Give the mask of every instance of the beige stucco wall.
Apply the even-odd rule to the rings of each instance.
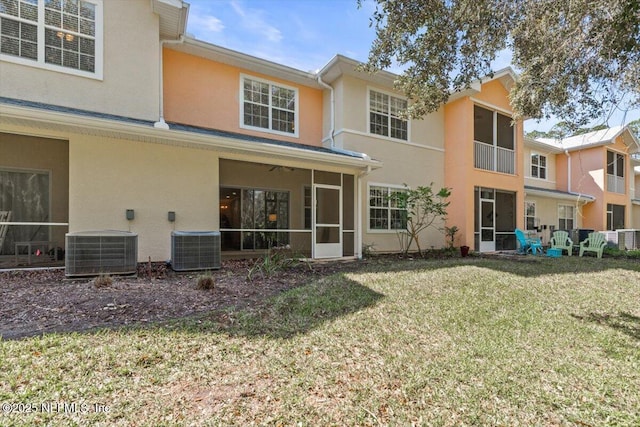
[[[582,204],[578,204],[574,201],[526,195],[525,198],[525,202],[534,201],[536,205],[536,218],[538,218],[541,229],[540,234],[544,244],[547,244],[551,236],[550,230],[549,226],[553,226],[555,229],[559,229],[559,219],[558,214],[560,205],[566,205],[573,206],[575,210],[574,228],[582,228]],[[546,225],[546,231],[544,228]]]
[[[159,91],[159,18],[151,10],[151,3],[147,0],[132,0],[122,1],[104,0],[104,64],[102,80],[76,76],[60,72],[0,61],[0,95],[7,97],[118,115],[154,121],[158,119]]]
[[[70,180],[69,214],[70,232],[104,229],[126,230],[138,233],[138,261],[161,261],[170,259],[170,235],[172,230],[219,230],[218,187],[218,154],[212,151],[82,135],[71,135],[69,139]],[[129,222],[125,216],[126,209],[135,209],[135,219]],[[168,211],[176,212],[176,220],[173,224],[167,220]]]
[[[532,147],[525,145],[523,148],[525,185],[527,185],[542,188],[553,189],[557,189],[556,160],[556,155],[554,152],[546,151],[537,147]],[[531,155],[536,154],[546,156],[546,179],[535,178],[531,176]]]
[[[383,167],[363,176],[360,183],[361,195],[361,219],[363,236],[362,240],[363,246],[371,246],[372,250],[381,252],[398,251],[400,247],[396,230],[369,230],[369,186],[374,185],[396,187],[401,187],[405,184],[413,188],[433,184],[434,189],[438,190],[444,186],[444,110],[433,113],[420,120],[411,120],[409,126],[409,138],[406,142],[370,134],[368,127],[368,93],[369,89],[402,96],[389,87],[384,87],[353,76],[344,75],[333,81],[336,114],[335,131],[335,143],[337,147],[365,153],[372,158],[383,162]],[[445,244],[443,233],[434,228],[422,234],[420,240],[422,248],[441,247]],[[329,99],[325,94],[325,103]],[[325,122],[325,129],[329,129]]]

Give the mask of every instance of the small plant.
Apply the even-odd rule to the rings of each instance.
[[[197,277],[196,287],[199,289],[204,290],[213,290],[215,285],[215,281],[211,273],[207,272]]]
[[[445,226],[444,230],[448,240],[449,240],[449,247],[452,248],[455,246],[455,238],[456,234],[459,230],[460,229],[456,226],[454,225],[450,227]]]
[[[365,258],[369,258],[373,255],[375,243],[364,243],[362,249],[362,256]]]
[[[281,246],[270,249],[262,258],[258,259],[250,269],[247,275],[247,279],[250,281],[254,278],[257,273],[259,273],[264,277],[269,277],[278,271],[292,267],[297,261],[297,257],[292,255],[289,245],[285,246]]]
[[[100,274],[100,275],[93,279],[93,284],[96,288],[100,288],[107,287],[111,286],[113,282],[112,277],[107,274]]]

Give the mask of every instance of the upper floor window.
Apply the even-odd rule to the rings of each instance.
[[[372,90],[369,90],[369,107],[370,133],[403,140],[408,140],[408,122],[400,117],[401,112],[407,109],[407,101],[390,95]]]
[[[607,151],[607,191],[625,194],[625,155],[611,151]]]
[[[46,68],[74,74],[98,78],[102,78],[102,0],[0,0],[0,58],[7,61]]]
[[[474,108],[474,165],[476,168],[510,174],[515,174],[515,134],[511,117],[504,114],[475,105]]]
[[[288,87],[251,77],[243,76],[241,80],[242,84],[243,100],[241,107],[242,123],[241,127],[250,129],[254,129],[292,136],[298,136],[297,125],[298,116],[297,112],[298,100],[298,89]]]
[[[531,177],[535,178],[546,179],[547,160],[545,155],[533,154],[531,156]]]

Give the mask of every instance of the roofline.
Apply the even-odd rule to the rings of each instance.
[[[0,124],[5,123],[29,126],[46,124],[50,128],[66,131],[73,131],[86,134],[101,135],[154,143],[208,149],[218,149],[222,151],[232,151],[255,155],[279,156],[288,160],[307,161],[335,166],[370,170],[382,167],[382,162],[366,158],[353,157],[338,153],[329,153],[277,144],[277,141],[259,143],[236,138],[177,130],[154,128],[153,122],[133,119],[128,122],[118,120],[116,116],[107,118],[87,116],[75,113],[46,110],[34,107],[8,104],[0,101]]]
[[[187,35],[184,38],[184,43],[166,46],[166,48],[220,62],[250,71],[281,78],[307,86],[315,88],[322,88],[317,81],[317,77],[315,73],[304,71],[244,53],[206,42]]]
[[[595,201],[596,197],[589,195],[580,193],[570,192],[565,192],[557,190],[549,189],[544,188],[525,185],[524,188],[525,196],[529,194],[534,195],[556,199],[569,200],[575,200],[576,202],[586,204]]]

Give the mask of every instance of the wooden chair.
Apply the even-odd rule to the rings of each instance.
[[[606,245],[606,237],[604,234],[596,232],[589,233],[589,234],[587,239],[580,243],[580,249],[579,256],[582,257],[585,252],[596,252],[598,258],[602,258],[603,249]]]
[[[568,232],[559,230],[561,231],[554,231],[553,236],[550,240],[550,248],[556,248],[561,250],[565,250],[568,252],[568,256],[572,256],[573,245],[573,241],[569,237]]]
[[[2,251],[2,249],[4,242],[9,226],[8,224],[0,224],[0,254]],[[10,222],[11,218],[11,211],[0,211],[0,223],[6,222]]]

